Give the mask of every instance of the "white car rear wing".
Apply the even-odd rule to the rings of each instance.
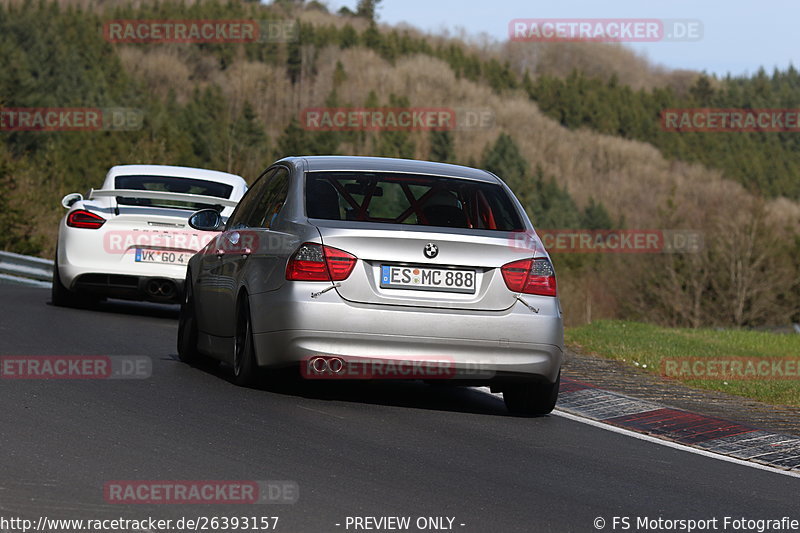
[[[187,202],[217,205],[228,207],[235,207],[239,201],[212,196],[193,194],[162,191],[141,190],[127,189],[103,189],[99,190],[91,189],[88,196],[88,199],[103,197],[120,197],[140,199],[146,199],[167,200]]]

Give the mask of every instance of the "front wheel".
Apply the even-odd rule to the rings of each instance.
[[[234,378],[234,382],[238,385],[246,387],[252,387],[258,384],[259,379],[259,369],[256,361],[254,344],[253,342],[249,303],[246,295],[242,296],[237,311],[236,332],[234,346],[234,359],[233,364]]]
[[[516,415],[529,416],[544,415],[552,412],[556,404],[558,396],[560,383],[560,371],[555,383],[533,383],[513,384],[508,386],[503,392],[504,401],[509,412]]]

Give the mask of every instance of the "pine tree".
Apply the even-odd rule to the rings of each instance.
[[[431,161],[442,162],[456,162],[456,157],[451,132],[446,130],[442,131],[434,131],[436,130],[430,132],[430,153],[429,158]]]
[[[697,80],[693,86],[689,89],[689,93],[693,99],[695,105],[700,106],[707,106],[712,105],[712,100],[715,93],[708,77],[702,74]]]
[[[589,203],[584,209],[582,216],[583,220],[582,223],[583,227],[590,230],[607,229],[613,229],[613,222],[610,215],[605,207],[602,203],[595,202],[594,198],[590,198]]]
[[[284,130],[282,134],[277,140],[278,158],[293,156],[310,155],[308,151],[309,139],[306,131],[300,126],[296,117],[292,117],[291,121]]]
[[[376,10],[382,0],[359,0],[356,9],[355,15],[359,17],[365,18],[369,20],[375,22],[377,13],[376,14]]]
[[[484,151],[482,167],[500,177],[517,193],[524,197],[528,196],[525,184],[525,179],[530,167],[511,137],[505,133],[501,133],[493,145]]]
[[[382,131],[378,134],[376,144],[376,153],[381,156],[387,157],[410,158],[414,158],[414,144],[409,131],[404,131]],[[398,97],[392,93],[389,98],[389,107],[396,109],[409,107],[409,102],[407,97]],[[371,91],[370,98],[375,94]],[[369,102],[367,107],[370,107]]]
[[[340,48],[344,49],[359,45],[358,44],[359,39],[358,34],[354,28],[350,24],[346,24],[341,30],[339,36],[339,42]]]
[[[302,72],[302,56],[300,42],[298,41],[290,41],[287,45],[287,73],[292,84],[296,84],[299,80]]]
[[[554,178],[546,179],[541,168],[537,166],[536,173],[534,179],[535,200],[532,204],[531,214],[537,227],[551,229],[572,229],[581,227],[581,214],[577,206],[565,187],[560,187]]]
[[[333,84],[334,90],[338,89],[347,79],[347,74],[341,61],[337,60],[335,68],[333,75]]]
[[[41,239],[34,237],[32,233],[33,228],[16,204],[13,195],[16,185],[14,174],[16,168],[9,155],[4,148],[0,153],[0,226],[3,230],[0,234],[0,250],[33,255],[39,254],[42,249]]]
[[[240,115],[232,125],[229,143],[229,158],[227,166],[229,172],[233,172],[247,177],[254,176],[267,164],[268,155],[267,136],[263,126],[259,121],[250,103],[246,102]]]
[[[191,100],[184,108],[179,118],[180,122],[179,129],[188,132],[191,142],[193,166],[224,167],[223,161],[224,153],[223,147],[222,130],[218,125],[227,123],[225,100],[219,86],[210,86],[202,92],[196,89]]]

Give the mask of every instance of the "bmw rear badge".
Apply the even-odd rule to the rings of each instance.
[[[439,251],[436,245],[432,243],[427,243],[424,248],[424,254],[427,258],[432,259],[438,255]]]

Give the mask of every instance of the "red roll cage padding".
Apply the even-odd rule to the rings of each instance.
[[[478,190],[476,193],[478,204],[481,208],[480,217],[486,228],[491,229],[497,229],[496,223],[492,209],[482,191]]]

